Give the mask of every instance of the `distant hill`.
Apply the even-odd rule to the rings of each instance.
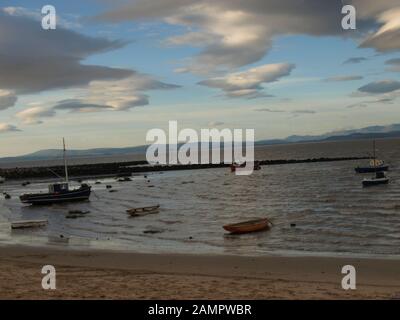
[[[359,129],[354,129],[330,132],[322,135],[311,135],[305,136],[293,135],[283,139],[260,140],[255,143],[255,146],[298,143],[313,142],[336,141],[343,141],[380,138],[400,138],[400,124],[394,124],[386,126],[372,126]],[[147,146],[141,146],[121,148],[101,148],[82,150],[68,150],[68,157],[72,158],[83,157],[81,158],[100,157],[111,156],[115,155],[142,154],[146,152]],[[6,163],[20,161],[38,160],[61,159],[63,153],[61,149],[49,149],[45,150],[42,150],[26,155],[15,157],[0,158],[0,163]]]
[[[394,124],[386,126],[372,126],[366,127],[359,129],[354,129],[335,131],[330,132],[320,135],[308,135],[304,136],[294,135],[288,137],[284,139],[264,140],[256,142],[258,145],[267,144],[276,144],[287,143],[306,142],[329,141],[336,141],[351,140],[362,139],[385,138],[391,138],[400,137],[400,124]]]

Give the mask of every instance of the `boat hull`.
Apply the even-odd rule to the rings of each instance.
[[[385,166],[369,167],[356,167],[355,169],[356,173],[369,173],[382,172],[390,170],[388,165],[383,165]]]
[[[387,184],[389,183],[389,179],[387,178],[383,178],[385,179],[372,179],[364,180],[362,181],[363,187],[368,187],[378,185]]]
[[[91,187],[80,187],[82,188],[61,193],[48,193],[30,194],[26,194],[19,197],[22,203],[30,204],[35,205],[45,205],[59,203],[80,201],[84,201],[89,199],[91,192]]]
[[[256,220],[253,220],[235,224],[231,224],[223,226],[224,229],[232,234],[240,234],[256,232],[265,230],[270,229],[272,225],[270,221],[267,219],[260,219]]]
[[[156,205],[156,206],[143,207],[139,208],[128,209],[126,212],[131,216],[133,217],[142,216],[149,214],[154,214],[159,212],[160,205]]]

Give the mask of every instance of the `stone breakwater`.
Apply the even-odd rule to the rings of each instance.
[[[176,170],[188,170],[214,168],[229,167],[229,164],[219,163],[221,164],[214,164],[162,165],[150,165],[145,161],[133,161],[129,162],[121,162],[94,164],[74,165],[68,166],[68,171],[71,178],[76,178],[106,176],[124,176],[139,173]],[[53,166],[51,167],[21,167],[0,169],[0,176],[9,179],[14,179],[51,178],[64,175],[64,166]],[[259,165],[276,165],[304,163],[343,161],[370,159],[370,157],[338,157],[336,158],[320,158],[277,160],[260,160]]]

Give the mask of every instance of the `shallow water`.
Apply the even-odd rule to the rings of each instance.
[[[356,175],[353,168],[360,162],[354,161],[267,166],[249,176],[236,176],[224,168],[170,172],[149,174],[147,179],[139,175],[130,182],[118,182],[113,179],[100,180],[101,184],[89,181],[94,191],[89,202],[39,207],[23,206],[16,197],[22,193],[46,190],[47,183],[36,181],[26,187],[22,187],[19,182],[8,182],[0,188],[11,194],[12,200],[0,200],[0,243],[24,243],[100,247],[148,252],[226,253],[243,255],[292,254],[332,254],[340,255],[357,254],[365,256],[400,256],[400,227],[399,140],[386,140],[377,142],[379,151],[391,166],[389,185],[362,189],[361,182],[364,175]],[[276,146],[259,149],[256,156],[261,159],[304,158],[326,156],[350,156],[365,155],[369,150],[370,142],[361,142]],[[222,228],[224,224],[264,216],[269,217],[275,225],[270,231],[238,236],[228,236]],[[44,229],[10,231],[9,220],[48,218],[50,224]],[[130,218],[125,211],[130,207],[161,204],[160,212],[142,217]],[[86,216],[75,219],[66,219],[66,214],[70,209],[91,210]],[[111,193],[105,188],[110,183],[117,192]],[[150,234],[143,232],[148,230],[159,232]]]

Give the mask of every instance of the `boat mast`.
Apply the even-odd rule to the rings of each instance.
[[[374,160],[373,164],[374,162],[374,167],[376,167],[376,155],[375,142],[375,138],[373,141],[373,162]]]
[[[68,169],[67,164],[66,153],[65,140],[63,137],[63,155],[65,171],[65,179],[66,183],[69,183],[68,173]]]

